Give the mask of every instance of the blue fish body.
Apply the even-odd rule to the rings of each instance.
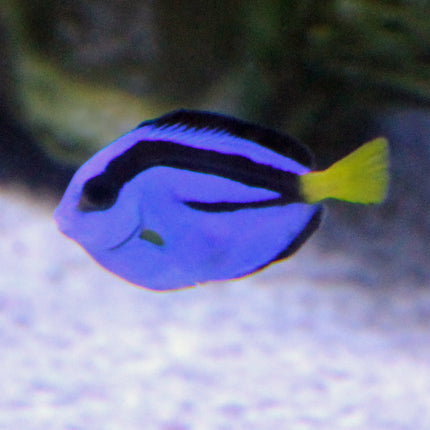
[[[297,178],[309,172],[312,166],[312,155],[292,138],[269,129],[213,113],[181,110],[144,123],[98,152],[76,172],[55,212],[55,219],[61,231],[79,244],[98,262],[108,270],[134,284],[153,290],[170,290],[193,286],[209,281],[224,280],[245,276],[287,257],[297,250],[319,225],[322,213],[321,204],[308,204],[300,197],[297,186]]]

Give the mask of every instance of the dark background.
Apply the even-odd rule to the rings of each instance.
[[[317,241],[322,253],[334,249],[349,254],[363,263],[364,269],[355,275],[364,284],[389,285],[400,280],[421,285],[429,280],[430,200],[430,3],[425,1],[255,1],[245,2],[216,0],[179,2],[171,0],[137,1],[113,1],[4,0],[0,8],[0,178],[4,184],[23,183],[33,190],[60,196],[78,165],[95,151],[144,120],[181,107],[208,109],[234,115],[285,131],[299,138],[315,152],[319,167],[324,168],[370,138],[380,134],[387,136],[391,144],[391,187],[386,203],[366,208],[333,201]]]

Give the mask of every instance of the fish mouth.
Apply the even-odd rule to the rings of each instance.
[[[118,249],[126,244],[138,233],[141,228],[140,224],[139,226],[138,224],[137,227],[131,232],[129,236],[126,237],[126,238],[116,245],[115,245],[112,247],[108,248],[108,251],[114,251]]]

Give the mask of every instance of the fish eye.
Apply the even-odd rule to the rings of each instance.
[[[117,197],[118,191],[115,189],[114,184],[101,175],[99,175],[88,180],[84,185],[78,207],[83,212],[90,212],[107,210],[115,204]]]

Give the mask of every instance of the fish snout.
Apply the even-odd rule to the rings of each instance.
[[[59,207],[57,207],[54,212],[54,213],[53,217],[59,231],[67,236],[69,231],[70,232],[71,228],[71,224],[69,220],[62,214]]]

